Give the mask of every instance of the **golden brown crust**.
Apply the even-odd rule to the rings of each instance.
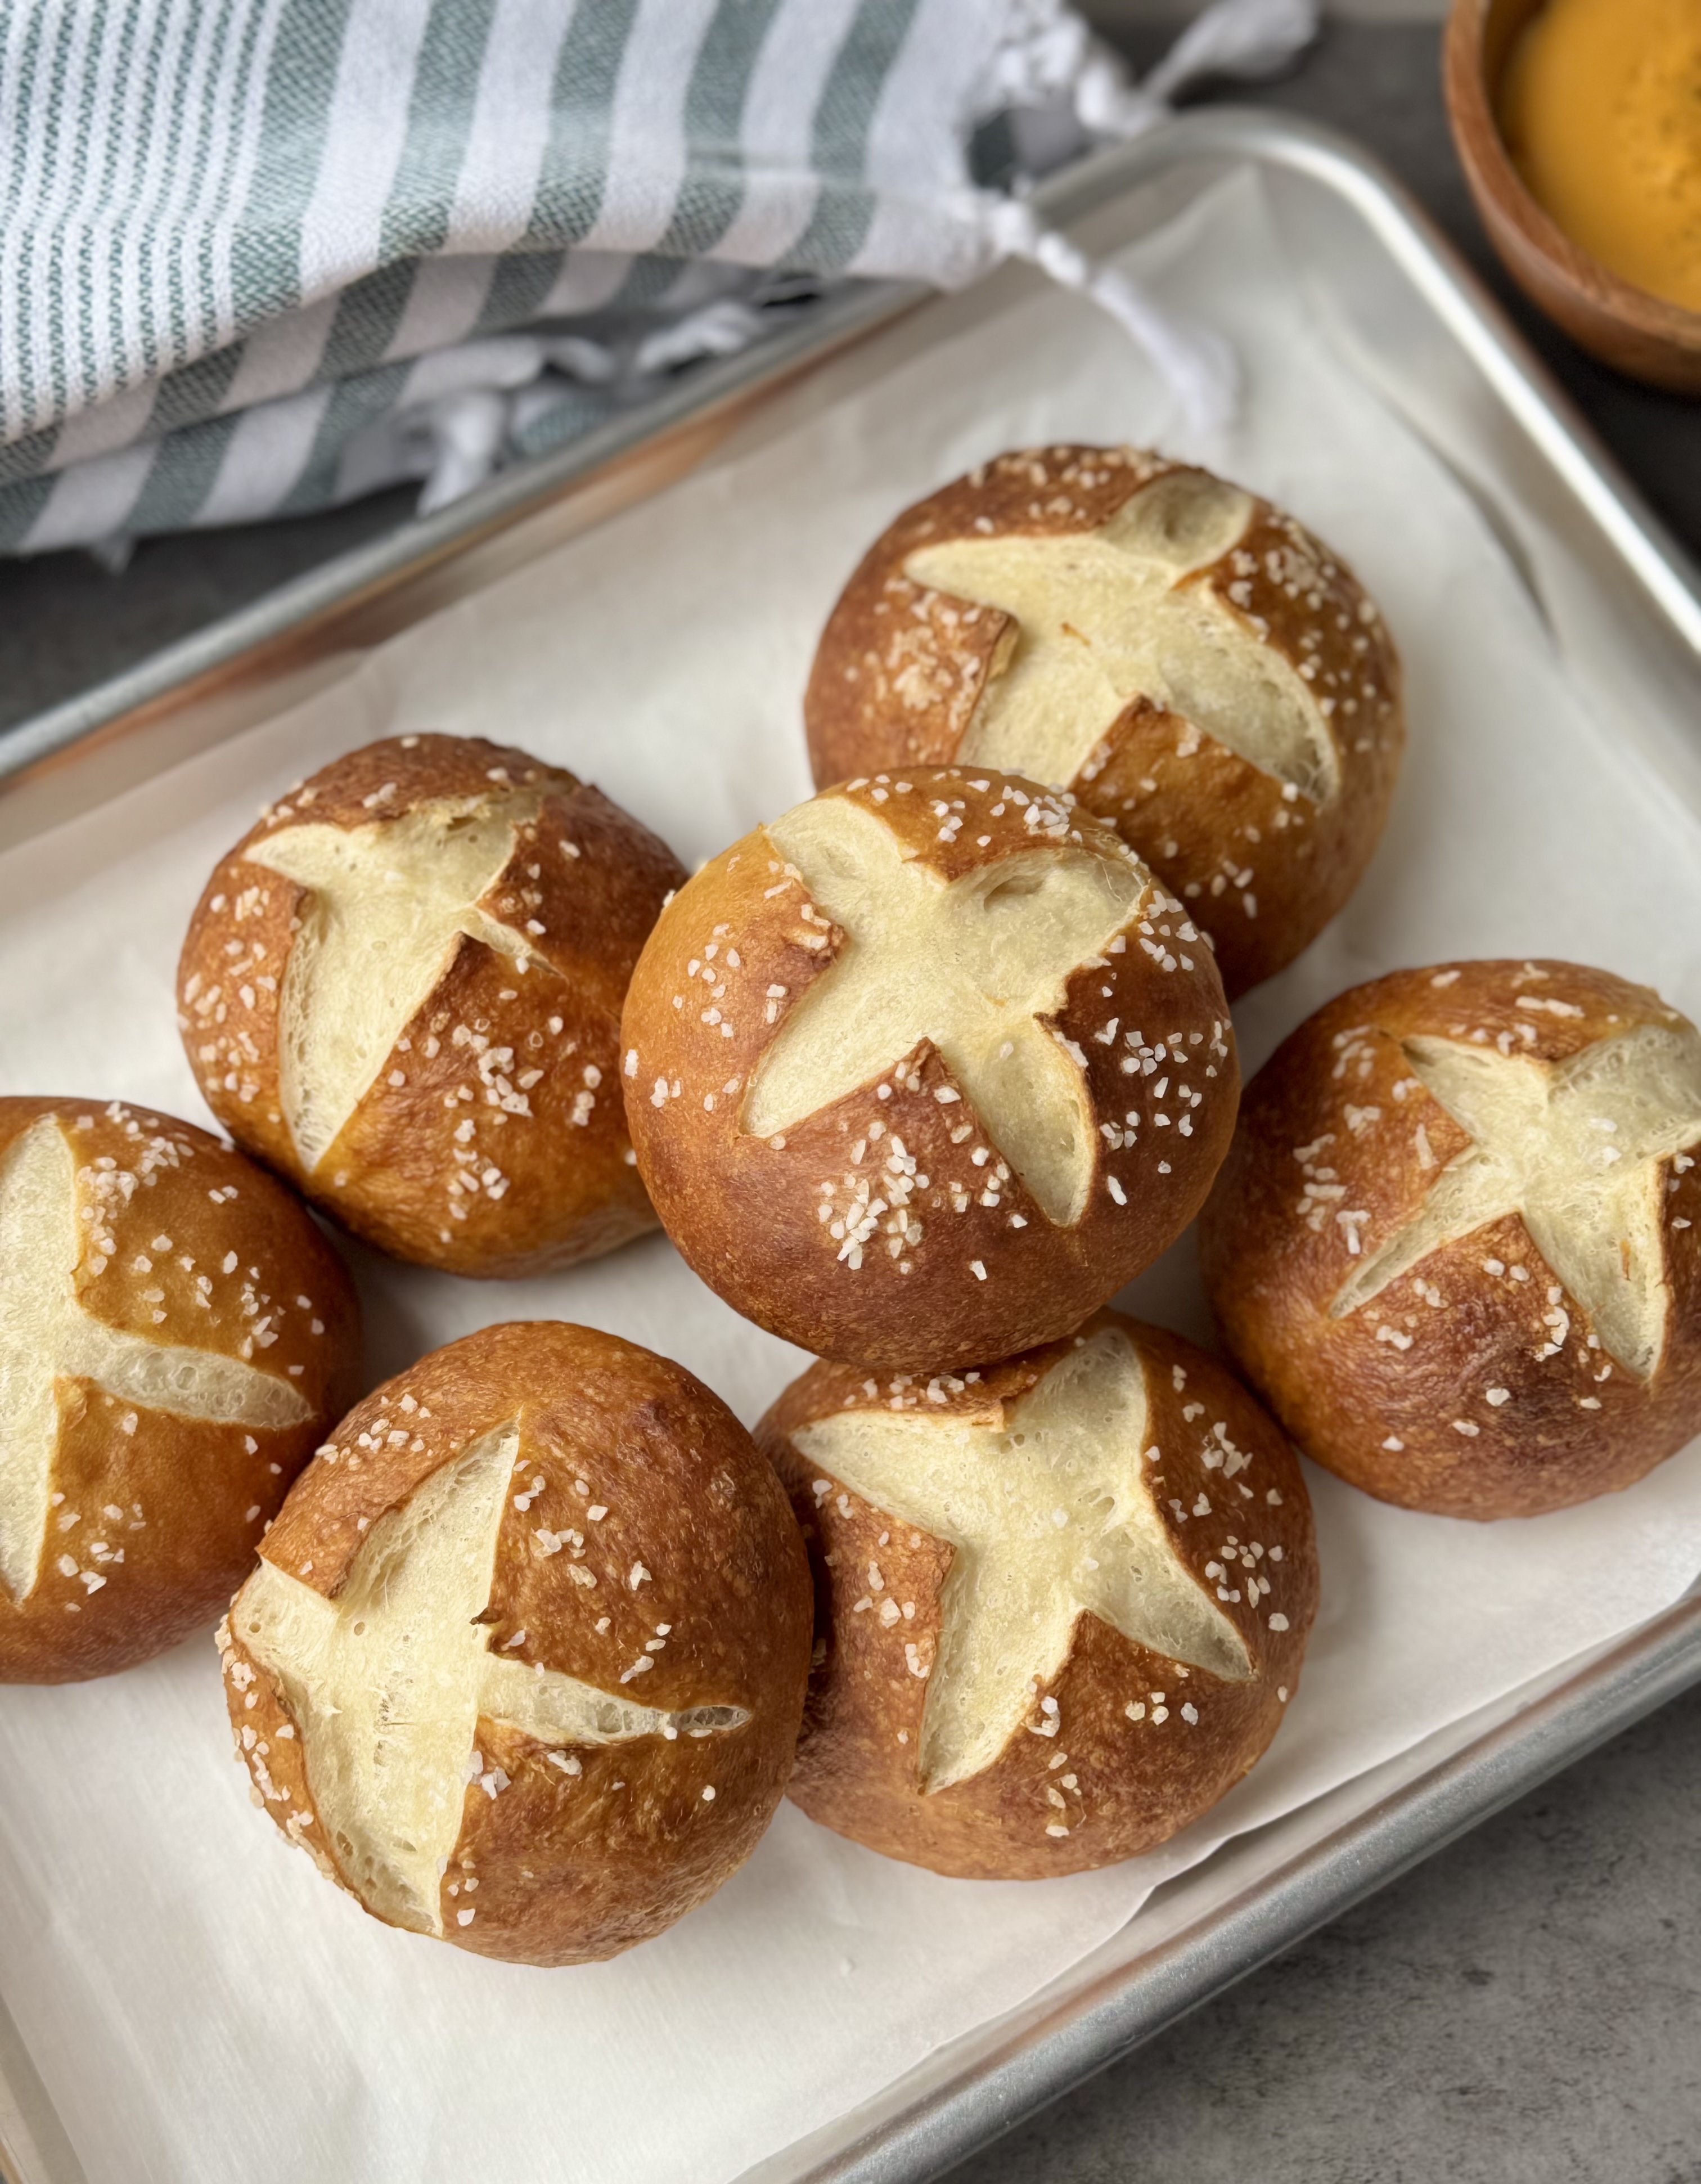
[[[1055,1028],[1082,1067],[1097,1135],[1085,1212],[1071,1228],[1050,1223],[1001,1155],[973,1102],[927,1039],[872,1081],[768,1140],[742,1127],[742,1097],[762,1055],[814,981],[830,973],[847,937],[814,908],[764,829],[758,829],[701,870],[663,914],[634,974],[623,1022],[625,1087],[640,1171],[668,1233],[694,1270],[741,1313],[806,1349],[889,1368],[954,1367],[1031,1346],[1068,1330],[1158,1256],[1197,1212],[1231,1133],[1238,1082],[1232,1034],[1209,952],[1161,889],[1150,885],[1109,950],[1071,975]],[[829,792],[881,817],[916,857],[948,881],[1052,840],[1127,861],[1120,839],[1036,786],[997,773],[949,770],[877,777]],[[941,811],[972,806],[972,821],[942,840]],[[871,1223],[860,1246],[846,1240],[859,1217]],[[1154,1069],[1169,1089],[1166,1104],[1152,1098]],[[870,1183],[885,1210],[870,1217]]]
[[[1211,938],[1230,1000],[1291,961],[1344,905],[1381,835],[1405,734],[1398,655],[1384,624],[1352,572],[1295,521],[1258,499],[1245,532],[1229,554],[1182,582],[1208,588],[1228,613],[1304,676],[1317,694],[1340,766],[1340,793],[1321,803],[1285,785],[1181,716],[1140,698],[1115,721],[1070,787],[1085,808],[1117,828]],[[904,565],[920,548],[974,535],[1059,536],[1098,529],[1148,486],[1192,469],[1137,449],[1061,446],[1009,453],[905,510],[869,551],[846,587],[822,634],[808,688],[804,710],[814,777],[820,787],[867,771],[951,763],[987,690],[1011,658],[1017,629],[1002,610],[953,599],[908,577]]]
[[[1062,1341],[986,1369],[970,1381],[938,1375],[901,1381],[819,1362],[791,1384],[757,1428],[757,1439],[787,1483],[808,1545],[816,1596],[816,1646],[803,1738],[789,1795],[811,1818],[885,1854],[964,1878],[1040,1878],[1103,1866],[1152,1848],[1209,1808],[1251,1768],[1272,1738],[1297,1681],[1317,1600],[1317,1564],[1309,1503],[1297,1461],[1274,1424],[1218,1363],[1175,1334],[1104,1311],[1077,1330],[1082,1340],[1109,1327],[1126,1333],[1145,1368],[1148,1440],[1162,1454],[1153,1474],[1159,1515],[1174,1554],[1232,1623],[1249,1651],[1253,1675],[1236,1682],[1150,1652],[1091,1613],[1079,1615],[1064,1666],[1050,1681],[1035,1681],[1026,1722],[988,1769],[927,1795],[917,1771],[923,1713],[942,1633],[941,1593],[955,1552],[948,1542],[894,1520],[797,1450],[794,1434],[839,1412],[912,1405],[931,1415],[996,1424],[1074,1346]],[[870,1610],[872,1576],[901,1610],[889,1620]],[[1228,1479],[1219,1425],[1247,1464]]]
[[[542,1965],[599,1960],[661,1930],[709,1895],[748,1857],[772,1816],[790,1771],[809,1662],[809,1591],[806,1561],[784,1495],[745,1430],[719,1399],[681,1367],[614,1336],[551,1322],[492,1326],[425,1357],[350,1412],[301,1479],[265,1541],[264,1559],[334,1600],[372,1523],[403,1504],[436,1468],[507,1420],[517,1420],[525,1486],[503,1512],[486,1615],[492,1655],[557,1671],[659,1710],[737,1706],[749,1720],[713,1735],[577,1746],[570,1775],[514,1725],[479,1720],[477,1748],[500,1794],[469,1782],[461,1832],[443,1879],[444,1937],[475,1953]],[[298,1736],[278,1680],[243,1646],[239,1595],[225,1648],[227,1703],[256,1790],[279,1825],[336,1868],[336,1847],[322,1844]]]
[[[192,1124],[115,1102],[17,1097],[0,1099],[0,1167],[31,1126],[52,1117],[72,1154],[81,1246],[71,1287],[79,1307],[95,1320],[148,1341],[188,1347],[250,1363],[297,1390],[307,1409],[300,1423],[275,1427],[186,1417],[112,1391],[97,1378],[60,1373],[54,1386],[58,1430],[51,1466],[45,1546],[32,1588],[17,1602],[0,1583],[0,1682],[61,1682],[111,1674],[148,1658],[217,1618],[297,1474],[358,1386],[361,1344],[359,1304],[341,1261],[297,1199],[264,1171]],[[42,1271],[14,1263],[4,1270],[8,1283],[29,1280]]]
[[[1201,1257],[1214,1307],[1236,1360],[1306,1453],[1365,1490],[1403,1506],[1477,1519],[1541,1513],[1631,1485],[1701,1429],[1701,1170],[1687,1153],[1661,1164],[1663,1246],[1671,1304],[1664,1352],[1650,1380],[1612,1365],[1587,1309],[1549,1268],[1520,1214],[1509,1213],[1431,1252],[1381,1293],[1337,1318],[1329,1309],[1356,1263],[1405,1227],[1470,1136],[1414,1073],[1402,1042],[1416,1037],[1458,1040],[1551,1064],[1641,1027],[1682,1028],[1685,1021],[1650,991],[1604,972],[1554,961],[1484,961],[1398,972],[1339,995],[1298,1028],[1248,1088],[1233,1144],[1201,1223]]]
[[[231,1134],[369,1242],[392,1255],[467,1275],[518,1277],[597,1256],[654,1225],[632,1162],[616,1080],[619,1016],[627,980],[662,901],[685,874],[664,843],[596,790],[518,750],[470,738],[426,736],[386,739],[338,758],[269,811],[213,872],[188,930],[179,972],[180,1026],[203,1095]],[[534,950],[525,970],[481,939],[462,935],[434,992],[404,1029],[336,1139],[308,1174],[284,1119],[279,1093],[279,1004],[305,889],[247,853],[293,825],[361,827],[445,798],[537,795],[536,816],[518,825],[513,856],[480,905],[499,922],[526,933]]]

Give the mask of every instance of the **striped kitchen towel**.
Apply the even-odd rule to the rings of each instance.
[[[424,477],[426,506],[452,499],[503,460],[561,443],[694,357],[742,347],[820,282],[891,276],[956,287],[1014,253],[1096,294],[1148,346],[1196,412],[1222,404],[1228,381],[1221,353],[1041,227],[1021,199],[975,184],[970,148],[998,116],[1020,151],[1024,114],[1061,109],[1100,135],[1135,131],[1192,75],[1279,64],[1315,29],[1315,0],[1217,0],[1143,89],[1131,86],[1064,0],[0,0],[0,551],[25,554],[319,509],[405,477]]]

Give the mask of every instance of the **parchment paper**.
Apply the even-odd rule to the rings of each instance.
[[[552,1974],[490,1964],[381,1928],[335,1892],[251,1809],[230,1746],[210,1638],[119,1680],[65,1690],[0,1689],[0,1989],[94,2184],[299,2184],[303,2181],[716,2184],[853,2105],[943,2042],[1014,2005],[1116,1930],[1153,1889],[1232,1833],[1299,1805],[1668,1605],[1701,1568],[1701,1446],[1626,1495],[1534,1523],[1481,1528],[1392,1512],[1315,1473],[1325,1602],[1302,1686],[1270,1755],[1218,1810],[1159,1854],[1102,1874],[1029,1886],[957,1884],[876,1858],[783,1810],[754,1860],[710,1905],[660,1940],[609,1966]],[[205,872],[263,800],[334,753],[382,732],[442,727],[514,739],[591,777],[697,860],[808,792],[798,702],[819,625],[861,549],[904,502],[1009,443],[1065,437],[1178,442],[1137,356],[1091,307],[1012,276],[979,304],[935,307],[959,334],[930,343],[925,320],[787,398],[713,467],[392,644],[331,694],[0,861],[0,1086],[120,1095],[203,1117],[173,1030],[172,978],[181,933]],[[1465,496],[1309,331],[1254,181],[1240,176],[1131,255],[1165,294],[1228,332],[1249,368],[1247,414],[1230,443],[1198,451],[1293,508],[1353,560],[1383,603],[1409,665],[1412,746],[1387,839],[1354,903],[1304,961],[1237,1011],[1248,1071],[1294,1022],[1342,985],[1395,964],[1470,954],[1570,954],[1653,983],[1693,1014],[1701,1008],[1701,832],[1583,714],[1526,596]],[[654,1240],[568,1277],[503,1286],[462,1283],[356,1256],[371,1320],[373,1376],[481,1323],[531,1313],[591,1321],[680,1357],[752,1419],[799,1363],[798,1354],[742,1323]],[[1204,1335],[1187,1239],[1125,1301]]]

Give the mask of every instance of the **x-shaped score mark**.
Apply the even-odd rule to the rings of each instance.
[[[494,805],[481,798],[444,799],[397,817],[349,829],[320,824],[292,826],[268,836],[246,851],[247,859],[292,879],[309,894],[284,976],[279,1058],[281,1103],[297,1152],[309,1174],[316,1169],[384,1065],[397,1039],[434,990],[464,936],[520,961],[536,953],[535,942],[478,907],[513,855],[516,827],[535,814],[538,800],[509,794]]]
[[[1360,1262],[1335,1297],[1331,1312],[1338,1318],[1365,1306],[1436,1249],[1512,1212],[1520,1216],[1543,1258],[1588,1314],[1604,1347],[1639,1379],[1653,1373],[1663,1343],[1669,1302],[1663,1266],[1660,1162],[1701,1140],[1701,1037],[1649,1026],[1597,1043],[1557,1065],[1450,1039],[1415,1036],[1403,1042],[1406,1060],[1427,1089],[1474,1141],[1439,1173],[1415,1217]]]
[[[1139,697],[1178,714],[1262,771],[1320,802],[1337,787],[1338,759],[1315,699],[1298,671],[1203,585],[1185,581],[1220,560],[1243,536],[1254,504],[1249,494],[1222,482],[1184,474],[1141,488],[1098,530],[1083,532],[960,538],[912,552],[903,566],[911,580],[970,604],[995,607],[1014,616],[1020,629],[1014,658],[987,685],[957,755],[962,764],[1000,767],[1064,787],[1072,783],[1119,716]]]
[[[1081,1067],[1046,1021],[1063,1006],[1069,975],[1102,952],[1128,922],[1147,884],[1140,868],[1063,844],[1020,852],[949,882],[905,850],[885,822],[848,799],[827,796],[799,806],[767,830],[814,900],[847,934],[848,943],[781,1026],[753,1072],[742,1118],[746,1131],[772,1136],[878,1078],[928,1039],[1048,1219],[1063,1227],[1080,1219],[1093,1173],[1093,1119]]]
[[[306,1399],[286,1380],[214,1351],[158,1342],[110,1324],[85,1309],[74,1282],[82,1251],[75,1162],[60,1123],[49,1115],[31,1124],[14,1143],[0,1171],[0,1585],[15,1604],[28,1597],[37,1582],[47,1538],[53,1462],[60,1433],[58,1383],[69,1379],[87,1381],[120,1401],[192,1419],[276,1430],[300,1424],[310,1414]]]
[[[460,1832],[479,1719],[505,1724],[551,1747],[568,1775],[577,1770],[570,1749],[655,1736],[705,1736],[739,1727],[750,1717],[737,1706],[709,1706],[673,1713],[635,1704],[566,1674],[491,1654],[486,1623],[498,1538],[520,1441],[513,1421],[488,1434],[425,1479],[404,1506],[374,1524],[334,1601],[262,1558],[232,1610],[232,1628],[246,1648],[281,1680],[301,1739],[309,1788],[327,1842],[365,1903],[397,1925],[441,1936],[441,1878]]]
[[[812,1462],[887,1516],[949,1542],[955,1550],[942,1597],[942,1630],[929,1680],[918,1756],[923,1789],[937,1792],[990,1766],[1033,1709],[1035,1689],[1053,1679],[1067,1658],[1076,1618],[1090,1612],[1142,1646],[1229,1680],[1247,1680],[1252,1667],[1241,1635],[1178,1557],[1154,1502],[1142,1460],[1148,1411],[1143,1368],[1126,1335],[1106,1329],[1070,1354],[1008,1411],[1003,1427],[872,1409],[837,1413],[794,1434],[794,1444]]]

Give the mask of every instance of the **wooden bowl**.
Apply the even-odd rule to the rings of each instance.
[[[1620,278],[1572,242],[1531,197],[1506,148],[1496,113],[1502,71],[1516,35],[1544,0],[1454,0],[1443,48],[1445,90],[1454,138],[1479,213],[1508,271],[1535,303],[1589,353],[1639,381],[1684,393],[1701,393],[1701,315],[1643,290]]]

